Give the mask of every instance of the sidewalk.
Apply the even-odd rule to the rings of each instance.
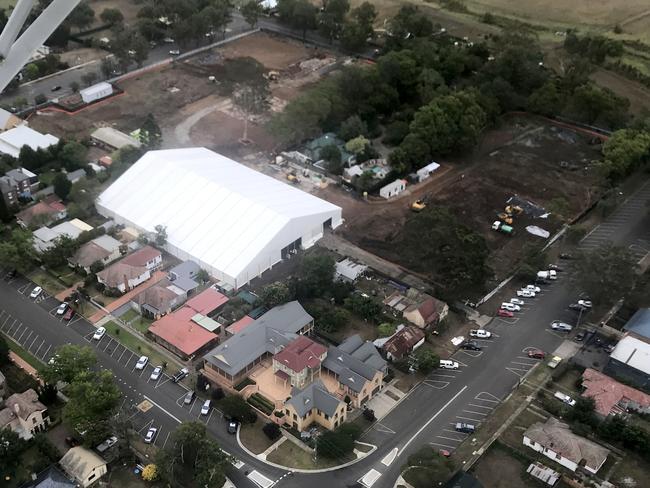
[[[151,278],[123,295],[112,302],[104,306],[104,310],[101,310],[92,315],[88,320],[94,324],[97,323],[100,319],[131,301],[136,296],[145,290],[153,286],[166,277],[168,275],[163,271],[155,271]]]
[[[56,294],[54,298],[61,302],[65,301],[65,299],[73,293],[77,288],[82,287],[83,287],[84,283],[80,281],[80,282],[76,283],[72,286]]]

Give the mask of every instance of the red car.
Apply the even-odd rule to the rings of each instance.
[[[507,310],[501,309],[500,308],[497,312],[497,315],[501,317],[512,317],[514,316],[513,312]]]
[[[544,359],[545,355],[545,352],[538,349],[533,349],[528,351],[528,357],[531,358],[540,359]]]
[[[71,320],[74,316],[75,312],[74,311],[71,307],[68,307],[68,308],[64,315],[63,314],[63,319],[67,321]]]

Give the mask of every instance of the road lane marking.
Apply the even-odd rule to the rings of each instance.
[[[48,348],[42,356],[41,356],[44,361],[46,357],[50,350],[52,346],[50,345],[49,344]],[[36,354],[37,354],[41,347],[43,346],[44,342],[43,340],[43,343],[39,347]]]
[[[449,440],[460,443],[464,441],[464,439],[451,438],[449,437],[437,435],[436,437],[439,438],[446,439],[444,440]]]
[[[394,434],[396,433],[396,432],[388,427],[381,423],[377,423],[374,428],[379,432]]]
[[[386,466],[390,466],[390,464],[394,461],[396,457],[398,452],[398,448],[393,448],[381,461],[382,464]]]
[[[22,344],[21,342],[22,338],[24,335],[29,329],[26,327],[25,327],[23,332],[20,337],[20,338],[17,339],[17,343],[18,341],[21,345]],[[25,342],[29,340],[29,338],[32,334],[34,332],[30,331],[30,333],[25,340]]]
[[[500,399],[494,395],[488,392],[480,392],[479,394],[475,396],[475,400],[484,401],[495,403],[500,403]],[[482,396],[486,396],[491,398],[482,398]]]
[[[40,336],[36,335],[33,340],[29,347],[25,348],[29,351],[31,351],[31,349],[36,341],[39,337]],[[46,339],[43,339],[43,343],[45,340]]]
[[[466,385],[459,391],[420,428],[405,444],[399,451],[398,456],[409,446],[411,442],[425,430],[443,411],[465,391],[469,387]]]
[[[169,432],[168,433],[162,446],[162,449],[164,449],[169,438],[171,433],[171,431]]]
[[[493,410],[493,407],[485,406],[486,405],[481,405],[470,403],[468,403],[469,406],[473,406],[474,407],[487,409],[489,410]]]
[[[127,350],[128,349],[124,346],[121,347],[124,347],[124,350],[120,356],[117,361],[119,363],[121,361],[122,357],[125,353]]]
[[[143,395],[143,397],[169,416],[173,419],[177,421],[178,423],[182,423],[182,421],[180,420],[168,411],[161,406],[145,395]]]
[[[457,415],[456,418],[465,419],[463,420],[468,420],[476,422],[482,422],[482,420],[468,417]]]
[[[468,410],[463,410],[461,411],[473,414],[477,414],[483,416],[489,415],[486,413],[479,412]]]
[[[429,444],[437,446],[439,446],[454,450],[458,446],[451,446],[440,443],[433,442],[429,442]]]

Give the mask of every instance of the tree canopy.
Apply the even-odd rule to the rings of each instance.
[[[89,346],[80,346],[73,344],[67,344],[57,348],[51,362],[41,367],[39,371],[39,375],[46,383],[55,384],[59,381],[70,383],[79,375],[90,370],[96,363],[96,356],[94,350]]]

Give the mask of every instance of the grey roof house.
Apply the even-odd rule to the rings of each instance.
[[[275,307],[260,317],[246,328],[212,350],[204,356],[204,369],[207,377],[215,381],[232,385],[242,378],[265,358],[273,356],[299,335],[309,335],[313,329],[313,319],[296,300],[288,303]]]
[[[186,294],[190,294],[194,289],[198,287],[200,283],[195,279],[201,269],[199,265],[193,261],[188,260],[170,269],[168,273],[168,280],[173,283],[173,285],[183,290]]]
[[[289,424],[297,430],[302,431],[315,422],[329,429],[333,429],[337,427],[345,421],[347,416],[347,406],[343,401],[330,393],[321,380],[316,380],[302,390],[294,388],[291,398],[285,402],[285,413]]]

